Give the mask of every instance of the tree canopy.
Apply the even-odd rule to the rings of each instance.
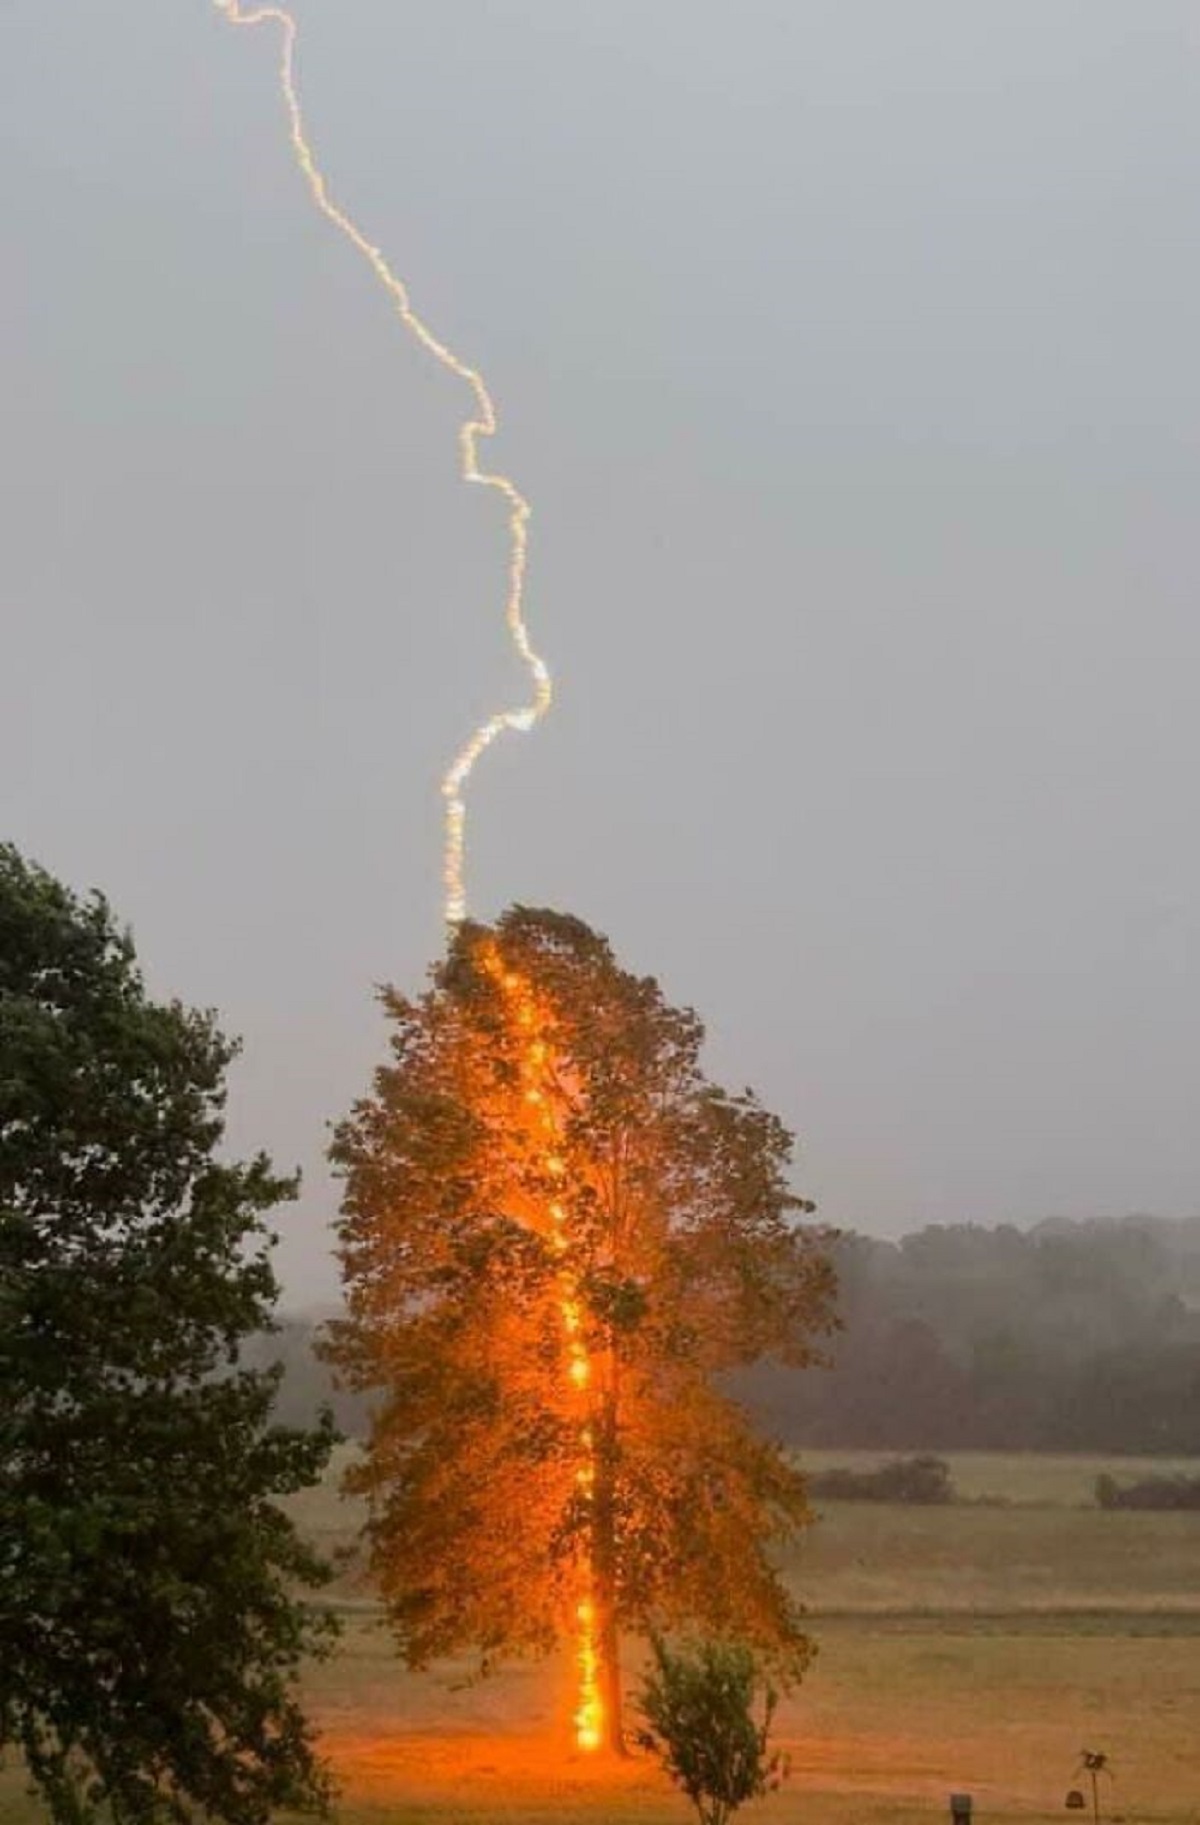
[[[421,999],[385,992],[392,1056],[336,1137],[332,1156],[346,1178],[341,1237],[349,1316],[333,1329],[332,1356],[351,1385],[377,1391],[367,1456],[354,1481],[372,1497],[372,1557],[403,1653],[413,1665],[468,1647],[492,1656],[547,1648],[564,1634],[578,1638],[583,1688],[596,1681],[609,1741],[620,1735],[619,1632],[690,1625],[750,1642],[798,1670],[807,1650],[797,1611],[768,1554],[772,1544],[808,1519],[802,1480],[779,1451],[756,1435],[722,1384],[726,1371],[768,1355],[802,1367],[832,1320],[833,1279],[824,1234],[801,1220],[812,1209],[790,1191],[791,1135],[748,1091],[734,1096],[708,1082],[701,1065],[702,1028],[694,1013],[669,1006],[655,981],[621,970],[607,942],[572,917],[515,907],[493,927],[462,926]]]
[[[263,1216],[295,1192],[262,1155],[244,1165],[219,1161],[225,1072],[235,1051],[208,1016],[147,997],[131,944],[100,897],[81,900],[7,846],[0,848],[0,1604],[0,1746],[16,1744],[56,1818],[76,1824],[102,1809],[118,1821],[184,1820],[196,1813],[257,1825],[277,1806],[321,1806],[326,1784],[291,1684],[302,1655],[321,1649],[329,1631],[292,1594],[325,1576],[274,1499],[315,1480],[329,1455],[330,1429],[284,1430],[269,1423],[274,1377],[236,1368],[239,1341],[269,1324],[276,1295]]]

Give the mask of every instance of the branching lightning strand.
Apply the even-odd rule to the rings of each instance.
[[[533,680],[533,701],[528,705],[495,713],[479,726],[454,758],[441,783],[445,807],[444,883],[446,920],[454,926],[466,916],[465,873],[466,791],[475,763],[504,731],[529,732],[551,706],[553,687],[548,667],[532,646],[523,612],[528,555],[529,503],[507,474],[482,470],[479,461],[479,440],[495,436],[500,421],[484,377],[443,343],[412,308],[408,290],[381,252],[332,198],[307,135],[296,71],[297,21],[287,9],[272,5],[243,10],[241,0],[214,0],[219,10],[236,26],[278,25],[281,33],[279,80],[288,115],[292,150],[316,206],[370,264],[406,328],[443,367],[470,387],[475,400],[475,414],[463,424],[458,435],[463,480],[500,492],[508,506],[509,554],[505,619],[513,641]]]

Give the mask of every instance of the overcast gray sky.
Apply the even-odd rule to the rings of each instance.
[[[804,1139],[799,1181],[830,1219],[872,1229],[1200,1206],[1196,1036],[1200,1022],[1196,546],[1200,396],[1200,33],[1192,0],[328,0],[300,0],[301,69],[312,133],[335,189],[410,282],[417,308],[489,378],[505,421],[497,452],[535,503],[529,615],[560,684],[553,720],[487,758],[472,799],[471,904],[484,917],[515,899],[579,913],[708,1020],[714,1072],[756,1086]],[[4,571],[0,676],[0,830],[77,886],[101,885],[133,925],[153,986],[217,1008],[246,1041],[232,1096],[232,1136],[308,1173],[281,1259],[293,1301],[331,1291],[323,1125],[361,1090],[384,1042],[371,984],[417,986],[441,942],[438,774],[475,718],[522,687],[500,626],[504,537],[499,505],[455,481],[455,433],[467,399],[401,332],[367,271],[313,212],[288,156],[269,32],[235,33],[204,0],[5,1],[0,13]]]

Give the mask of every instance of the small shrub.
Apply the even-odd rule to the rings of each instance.
[[[1109,1510],[1120,1506],[1120,1489],[1114,1478],[1106,1472],[1095,1477],[1094,1488],[1096,1503],[1101,1509]]]
[[[767,1748],[777,1697],[750,1648],[736,1643],[707,1641],[689,1650],[672,1651],[657,1637],[652,1638],[653,1663],[639,1691],[639,1707],[649,1727],[636,1740],[658,1757],[671,1779],[690,1799],[702,1825],[723,1825],[742,1804],[776,1790],[788,1770],[784,1756]]]

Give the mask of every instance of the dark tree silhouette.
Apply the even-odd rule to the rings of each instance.
[[[303,1654],[322,1649],[328,1630],[292,1594],[324,1576],[273,1499],[315,1480],[329,1455],[330,1430],[286,1431],[268,1423],[275,1377],[234,1369],[240,1341],[269,1324],[276,1293],[262,1217],[294,1192],[262,1156],[243,1166],[218,1160],[225,1070],[234,1052],[207,1016],[147,999],[130,944],[99,897],[82,902],[7,846],[0,849],[0,1485],[0,1746],[16,1743],[57,1820],[76,1825],[94,1814],[139,1824],[204,1814],[242,1825],[261,1825],[276,1806],[320,1807],[326,1785],[290,1684]]]

